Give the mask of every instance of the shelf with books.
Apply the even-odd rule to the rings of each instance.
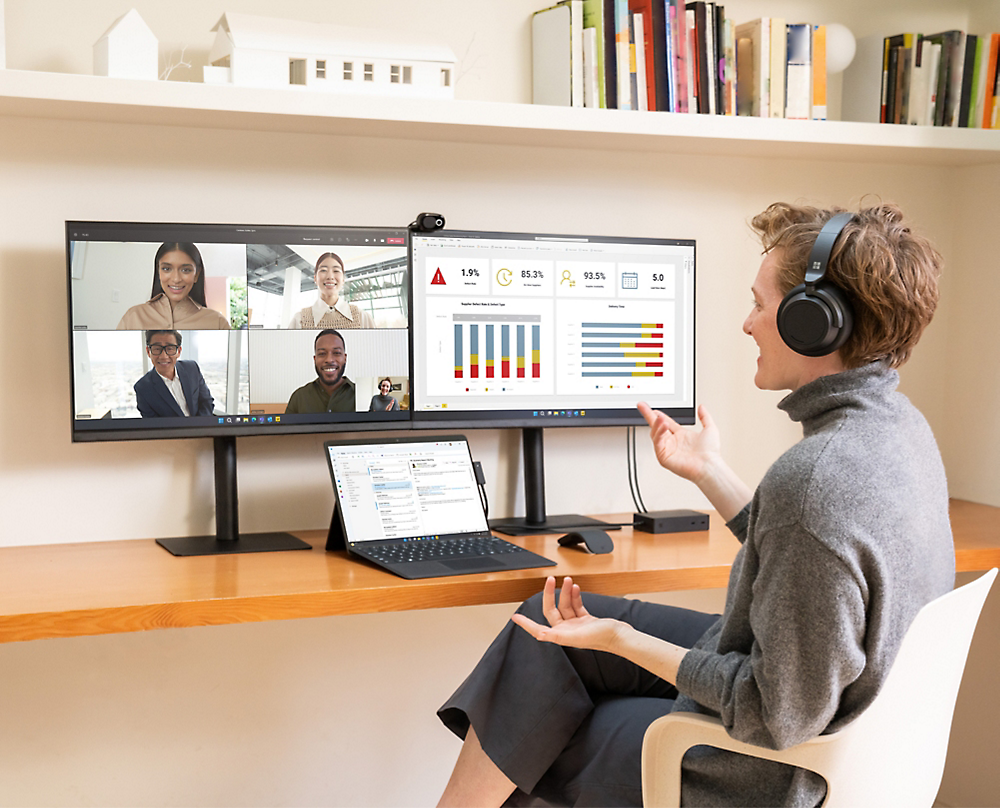
[[[988,129],[997,129],[999,124],[1000,102],[997,65],[1000,52],[1000,33],[976,34],[952,28],[935,34],[905,33],[884,37],[873,35],[858,41],[858,62],[847,79],[851,92],[851,102],[846,113],[856,120],[878,121],[882,123]],[[872,82],[872,76],[881,75],[881,83]]]
[[[305,133],[434,141],[718,156],[946,165],[1000,164],[1000,139],[994,131],[982,130],[868,124],[573,108],[492,102],[438,101],[327,95],[173,82],[148,82],[81,75],[9,70],[0,71],[0,115],[35,118],[198,128]]]

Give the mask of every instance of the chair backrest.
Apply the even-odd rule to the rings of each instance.
[[[828,779],[827,805],[869,805],[932,806],[942,779],[954,709],[972,639],[984,603],[998,571],[994,569],[974,581],[943,596],[921,608],[907,632],[897,656],[877,698],[867,710],[840,733],[842,751],[833,754],[821,774]]]
[[[954,708],[972,638],[984,603],[998,572],[995,568],[974,581],[931,602],[919,611],[905,636],[897,656],[876,700],[855,720],[842,730],[781,751],[751,746],[729,737],[717,719],[695,714],[673,713],[652,722],[643,745],[643,793],[647,805],[680,805],[680,760],[688,747],[706,745],[806,768],[823,776],[829,786],[824,808],[853,808],[893,806],[932,806],[942,779]]]

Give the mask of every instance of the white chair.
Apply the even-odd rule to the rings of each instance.
[[[717,719],[693,713],[677,713],[664,716],[651,724],[644,737],[642,753],[643,800],[646,808],[680,806],[680,760],[690,747],[705,745],[798,766],[817,773],[826,779],[828,790],[824,808],[875,806],[928,806],[933,805],[942,778],[954,708],[971,641],[984,602],[997,573],[996,567],[974,581],[927,604],[915,617],[879,695],[864,713],[842,730],[778,752],[733,740]]]

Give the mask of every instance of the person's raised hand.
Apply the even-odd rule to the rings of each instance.
[[[698,407],[698,416],[702,429],[697,431],[683,426],[661,411],[654,410],[644,402],[639,402],[638,409],[651,428],[650,437],[658,462],[665,468],[683,478],[697,483],[702,479],[710,463],[719,458],[720,450],[720,439],[717,427],[704,406]]]

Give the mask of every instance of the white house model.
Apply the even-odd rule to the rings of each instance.
[[[453,98],[455,54],[448,46],[413,34],[278,19],[226,12],[212,30],[216,36],[204,74],[204,82],[256,87],[288,87],[339,93],[365,93],[427,98]]]
[[[136,10],[132,9],[115,21],[111,26],[93,45],[94,74],[100,76],[157,80],[158,76],[158,40]]]

